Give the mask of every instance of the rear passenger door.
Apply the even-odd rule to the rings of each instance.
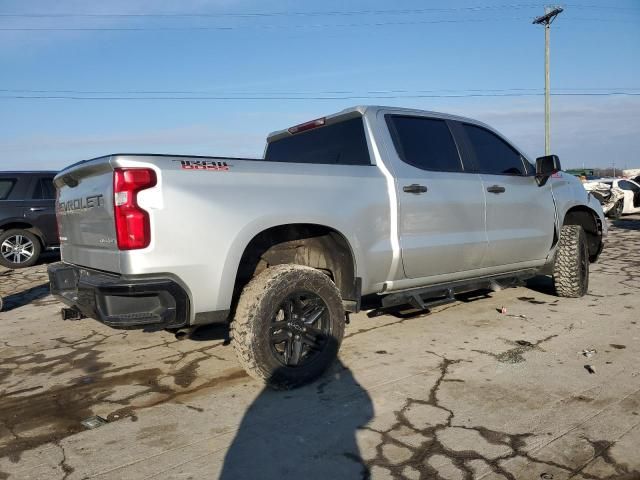
[[[466,172],[447,120],[429,117],[386,114],[385,119],[392,141],[388,152],[396,179],[396,188],[399,205],[399,233],[402,259],[406,278],[420,278],[462,272],[480,268],[488,245],[485,229],[485,202],[480,175]]]
[[[453,128],[459,143],[463,146],[465,161],[470,164],[479,172],[486,199],[486,226],[489,244],[487,253],[483,263],[484,267],[505,267],[520,263],[545,259],[552,246],[555,222],[555,208],[551,191],[551,181],[541,187],[536,183],[533,167],[518,151],[499,136],[482,126],[460,122],[456,122]]]
[[[24,203],[24,216],[32,224],[42,232],[46,245],[58,244],[58,234],[55,213],[55,188],[53,184],[53,176],[49,176],[35,175],[32,179],[29,193]]]
[[[23,203],[22,201],[25,188],[23,188],[20,175],[11,173],[0,176],[0,230],[2,230],[2,225],[18,221],[23,217]]]

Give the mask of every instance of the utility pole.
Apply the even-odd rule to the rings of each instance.
[[[550,78],[549,57],[550,35],[550,25],[554,20],[563,10],[563,8],[546,6],[544,15],[536,18],[532,23],[544,25],[545,29],[545,155],[551,155],[550,138]]]

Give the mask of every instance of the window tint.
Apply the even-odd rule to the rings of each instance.
[[[55,188],[53,184],[53,178],[49,177],[50,178],[40,178],[35,188],[33,195],[33,199],[55,199]]]
[[[16,182],[16,178],[0,178],[0,200],[6,200],[11,192]]]
[[[419,117],[388,115],[386,119],[398,156],[405,162],[421,169],[440,171],[462,171],[462,166],[458,152],[449,128],[444,120]]]
[[[526,173],[521,155],[495,134],[483,128],[468,124],[463,124],[463,127],[468,137],[475,155],[477,165],[481,173],[498,174],[525,175]]]
[[[618,187],[624,190],[634,191],[635,192],[640,191],[640,187],[639,187],[633,183],[625,180],[620,180],[618,183]]]
[[[265,155],[265,160],[281,162],[324,164],[357,165],[371,165],[362,118],[358,117],[334,124],[321,127],[289,136],[269,143]]]

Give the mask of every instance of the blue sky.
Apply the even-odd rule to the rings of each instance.
[[[542,96],[511,96],[515,94],[542,93],[544,85],[544,28],[530,24],[533,17],[542,14],[544,3],[513,0],[488,2],[364,1],[207,1],[111,0],[107,2],[72,0],[0,0],[0,169],[59,168],[78,160],[115,152],[139,152],[214,155],[261,156],[266,133],[359,104],[387,104],[456,113],[484,120],[506,134],[532,158],[544,153],[544,113]],[[640,93],[640,0],[572,0],[551,28],[551,80],[553,93]],[[640,166],[640,95],[575,96],[552,97],[552,150],[560,156],[564,166]],[[124,100],[18,99],[12,96],[128,97]],[[184,96],[218,98],[181,100],[165,99]],[[509,96],[468,97],[496,93]],[[436,98],[428,95],[463,95]]]

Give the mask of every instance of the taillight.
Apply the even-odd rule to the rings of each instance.
[[[149,214],[138,205],[137,198],[138,192],[155,186],[157,182],[156,175],[152,169],[142,168],[116,168],[114,172],[114,210],[117,242],[119,250],[128,250],[145,248],[150,244],[151,234]]]

